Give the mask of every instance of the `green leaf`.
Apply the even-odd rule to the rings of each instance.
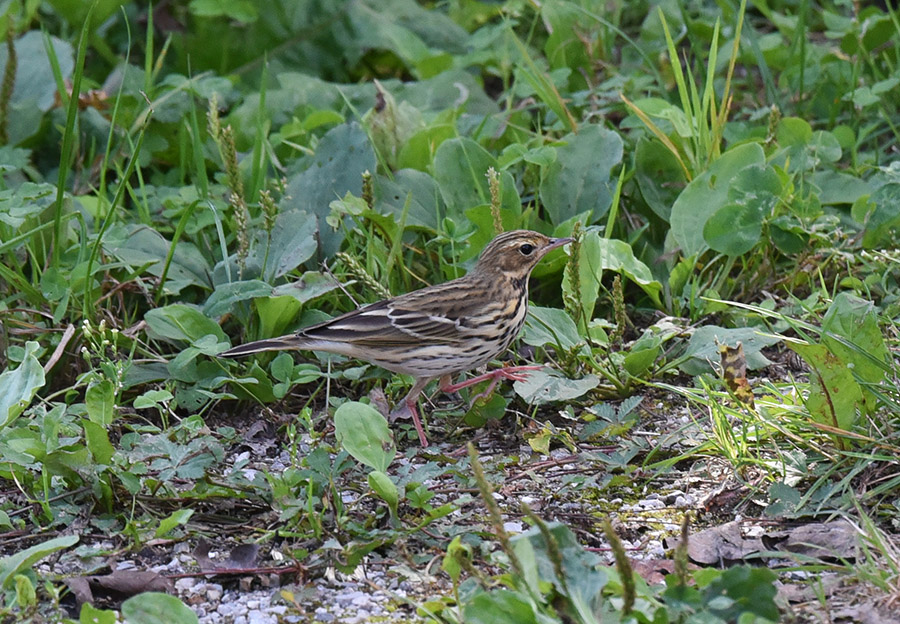
[[[397,220],[407,207],[406,225],[424,227],[437,231],[446,213],[437,182],[427,173],[410,169],[402,169],[394,174],[392,179],[380,175],[376,176],[374,182],[376,203],[380,211],[386,210],[393,214]]]
[[[218,318],[227,313],[231,312],[236,303],[259,297],[264,297],[272,294],[272,286],[260,280],[245,280],[234,282],[219,284],[207,300],[203,307],[203,313],[210,318]]]
[[[91,421],[99,424],[105,427],[110,425],[113,421],[115,404],[115,388],[113,382],[108,379],[103,379],[88,386],[85,395],[85,405],[88,416]]]
[[[54,553],[72,546],[79,541],[79,537],[75,535],[67,535],[60,537],[54,538],[19,551],[0,559],[0,588],[7,589],[11,587],[14,576],[30,568],[33,564]]]
[[[473,557],[473,552],[471,546],[462,543],[460,535],[456,535],[447,547],[445,555],[442,561],[441,569],[449,575],[454,585],[458,583],[463,569],[468,568],[467,562],[471,562]]]
[[[586,343],[579,335],[576,325],[569,315],[564,310],[557,308],[549,308],[537,306],[529,306],[525,327],[522,339],[528,345],[541,347],[547,345],[551,345],[567,350]]]
[[[102,465],[110,465],[112,457],[115,453],[115,449],[109,440],[108,431],[108,424],[103,424],[90,420],[82,419],[82,425],[84,432],[87,447],[96,463]]]
[[[168,536],[171,531],[177,527],[186,524],[194,512],[192,509],[181,509],[174,512],[167,517],[160,521],[160,523],[155,533],[155,538],[162,538]]]
[[[751,250],[759,242],[762,232],[763,214],[756,206],[743,206],[736,204],[727,204],[712,214],[703,229],[703,236],[709,247],[716,251],[732,256],[739,256]]]
[[[352,401],[343,404],[335,411],[334,421],[336,438],[343,448],[357,460],[377,471],[385,472],[396,454],[396,448],[387,421],[379,412],[369,405]]]
[[[526,380],[514,382],[514,388],[517,394],[527,402],[537,404],[555,401],[565,401],[580,397],[599,385],[599,378],[594,375],[588,375],[579,380],[570,379],[551,369],[543,368],[539,370],[529,372]]]
[[[656,215],[668,223],[670,218],[671,208],[681,190],[687,183],[684,172],[674,154],[659,141],[654,139],[642,138],[637,143],[635,154],[635,176],[641,195]]]
[[[601,237],[596,227],[587,230],[579,248],[578,264],[580,280],[580,292],[571,292],[571,279],[566,279],[563,283],[564,292],[571,295],[581,303],[585,317],[589,321],[593,319],[593,311],[599,291],[601,279],[604,271],[610,270],[621,273],[642,288],[656,305],[660,305],[660,294],[663,286],[654,279],[649,268],[635,257],[631,246],[624,241]]]
[[[891,233],[900,223],[900,183],[889,183],[878,188],[868,198],[869,209],[865,212],[860,211],[854,206],[854,217],[858,220],[865,218],[862,246],[867,249],[876,248],[891,239]]]
[[[555,161],[541,171],[540,194],[542,204],[550,216],[551,224],[556,225],[580,213],[590,212],[589,223],[594,223],[609,210],[617,182],[612,173],[613,168],[621,163],[623,154],[623,142],[619,134],[600,125],[585,125],[577,134],[569,134],[559,139],[566,144],[557,148]]]
[[[79,617],[78,624],[116,624],[117,620],[117,616],[115,611],[95,608],[90,603],[86,602],[82,604]]]
[[[150,310],[146,313],[144,319],[148,326],[148,334],[153,338],[175,343],[182,342],[194,342],[207,335],[212,334],[222,342],[227,342],[227,338],[217,323],[208,317],[197,307],[186,304],[173,304],[167,306]]]
[[[116,257],[124,264],[134,269],[143,268],[141,275],[145,272],[161,278],[172,243],[158,232],[143,225],[131,223],[112,226],[102,240],[104,250]],[[175,247],[167,273],[165,290],[166,294],[177,294],[183,289],[189,286],[211,287],[210,275],[211,267],[195,245],[186,241],[180,241]]]
[[[760,621],[755,618],[747,618],[744,614],[753,614],[770,622],[780,621],[780,613],[775,600],[777,589],[775,583],[777,576],[775,572],[766,568],[742,565],[729,568],[717,575],[703,590],[705,601],[711,611],[723,621],[732,622],[751,622]],[[721,603],[723,605],[720,609],[713,606],[721,596],[729,599]]]
[[[879,325],[877,311],[873,303],[846,292],[842,292],[835,297],[822,321],[823,343],[856,377],[864,382],[862,386],[866,407],[870,412],[877,406],[877,396],[865,387],[868,385],[877,386],[885,381],[886,376],[892,369],[892,360]]]
[[[343,197],[349,192],[356,196],[361,196],[362,186],[362,174],[367,171],[374,172],[377,164],[374,151],[366,134],[358,123],[349,123],[334,127],[326,133],[317,144],[315,154],[301,161],[300,165],[305,166],[305,170],[290,179],[280,206],[282,211],[299,210],[315,216],[321,255],[331,257],[338,251],[344,235],[327,224],[325,220],[330,214],[330,202],[339,197]]]
[[[379,470],[375,470],[369,473],[367,480],[370,487],[379,497],[387,503],[392,518],[397,518],[397,513],[399,501],[399,493],[397,487],[387,474]]]
[[[171,392],[164,390],[148,390],[134,399],[133,404],[133,409],[140,409],[153,408],[157,407],[160,403],[164,403],[174,398]]]
[[[814,421],[833,427],[850,431],[857,420],[857,409],[863,405],[863,397],[861,388],[854,378],[851,370],[823,344],[804,344],[789,342],[788,346],[800,355],[811,369],[810,393],[806,401],[806,405]]]
[[[661,352],[661,345],[657,344],[650,347],[630,350],[625,356],[623,362],[623,366],[628,373],[635,377],[640,377],[649,370]]]
[[[145,592],[132,597],[124,601],[121,606],[121,614],[126,624],[197,624],[199,620],[196,614],[176,597],[156,592]]]
[[[0,374],[0,429],[6,427],[26,409],[37,393],[45,385],[45,377],[43,369],[34,354],[41,348],[37,342],[27,341],[25,347],[25,351],[20,366],[13,370],[7,370]]]
[[[670,218],[671,230],[671,241],[667,241],[667,249],[671,250],[678,246],[685,257],[692,257],[706,250],[707,244],[703,236],[703,229],[710,216],[730,202],[728,195],[731,181],[738,172],[751,165],[761,166],[765,164],[765,155],[761,146],[755,143],[746,143],[738,146],[726,152],[710,166],[708,170],[690,182],[679,195],[672,207]]]
[[[490,153],[469,137],[457,137],[443,142],[436,151],[433,166],[435,179],[447,208],[447,214],[450,218],[457,219],[469,209],[490,202],[489,186],[486,174],[490,167],[499,168],[496,160]],[[509,173],[504,171],[501,175],[501,209],[521,212],[521,206],[514,179]],[[492,233],[488,231],[488,238],[492,237]]]
[[[270,283],[293,270],[311,258],[315,254],[317,247],[317,224],[311,213],[304,210],[286,210],[278,214],[272,232],[260,231],[252,251],[247,260],[248,270],[251,266],[262,275],[264,280]]]
[[[517,592],[503,589],[479,594],[463,608],[464,621],[468,624],[538,624],[537,616],[529,601]]]
[[[9,144],[14,145],[19,144],[38,132],[41,127],[42,114],[50,110],[55,105],[56,83],[41,31],[36,29],[32,29],[14,40],[17,63],[9,107],[7,125],[9,129]],[[56,37],[47,35],[48,39],[58,62],[61,75],[64,80],[70,79],[74,68],[74,50],[71,44]],[[8,55],[5,43],[0,50],[0,67],[7,67]],[[83,20],[71,23],[76,29]],[[5,14],[7,20],[12,18]]]
[[[689,375],[697,375],[714,371],[712,363],[717,363],[721,360],[717,344],[724,344],[734,346],[738,342],[742,343],[749,370],[754,370],[767,366],[772,363],[760,353],[762,349],[782,341],[780,337],[762,334],[756,328],[724,328],[710,325],[697,328],[694,332],[683,355],[684,360],[679,366],[680,370]]]
[[[273,297],[290,296],[301,304],[321,296],[340,287],[340,283],[332,276],[323,274],[317,271],[307,271],[298,279],[288,283],[277,286],[272,292]]]

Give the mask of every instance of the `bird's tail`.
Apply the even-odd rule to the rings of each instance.
[[[302,348],[304,342],[299,339],[297,335],[293,334],[276,338],[266,339],[239,345],[218,354],[218,357],[232,358],[268,351],[275,351]]]

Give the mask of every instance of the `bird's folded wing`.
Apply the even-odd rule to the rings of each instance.
[[[306,338],[352,343],[361,346],[381,347],[394,346],[400,347],[420,345],[424,342],[452,344],[463,339],[459,322],[455,319],[410,306],[403,306],[403,301],[387,300],[370,305],[301,331]]]

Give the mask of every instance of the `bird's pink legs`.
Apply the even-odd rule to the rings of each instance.
[[[486,389],[474,397],[473,401],[489,396],[500,380],[525,381],[528,372],[540,369],[540,366],[517,366],[515,367],[503,367],[455,384],[451,384],[449,374],[440,379],[439,386],[441,391],[451,393],[489,379],[490,383]],[[417,380],[404,399],[404,406],[412,418],[422,448],[430,446],[418,414],[417,405],[418,398],[425,387],[433,378],[423,378]],[[394,412],[394,417],[401,416],[402,407]]]
[[[534,370],[539,370],[542,366],[516,366],[514,367],[503,367],[463,381],[456,384],[444,383],[445,378],[441,379],[440,390],[445,392],[452,393],[464,388],[472,386],[485,380],[490,379],[490,383],[486,389],[474,397],[473,401],[489,396],[493,391],[497,384],[502,379],[516,381],[523,381],[527,379],[527,373]],[[450,381],[447,377],[446,381]]]
[[[429,446],[417,409],[417,401],[419,396],[424,388],[433,378],[425,378],[423,379],[417,379],[415,383],[407,395],[404,399],[404,405],[411,415],[420,443],[423,448]],[[397,412],[402,410],[397,410],[394,415],[397,416]]]

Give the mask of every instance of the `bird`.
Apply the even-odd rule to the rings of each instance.
[[[335,353],[366,361],[392,372],[412,376],[415,382],[402,402],[412,418],[421,446],[426,448],[429,444],[415,405],[428,383],[438,379],[440,391],[451,393],[489,379],[490,383],[482,395],[488,396],[500,379],[521,381],[538,366],[503,367],[454,384],[453,376],[485,365],[505,351],[521,330],[526,318],[528,303],[528,282],[532,270],[548,252],[572,242],[573,238],[552,238],[534,231],[516,230],[499,234],[485,246],[473,269],[462,277],[373,303],[288,335],[246,343],[218,353],[219,357],[232,358],[268,351],[305,350]]]

